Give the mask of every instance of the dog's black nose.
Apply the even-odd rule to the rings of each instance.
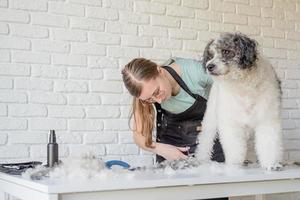
[[[216,66],[215,64],[208,64],[207,67],[208,71],[211,71],[209,72],[213,71]]]

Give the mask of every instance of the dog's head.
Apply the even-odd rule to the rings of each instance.
[[[206,47],[203,56],[203,65],[210,74],[214,76],[219,76],[223,75],[224,76],[233,72],[233,73],[238,71],[250,69],[256,66],[255,62],[257,58],[257,45],[256,41],[242,34],[238,33],[225,33],[216,39],[209,42]]]

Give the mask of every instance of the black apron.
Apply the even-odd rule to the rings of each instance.
[[[189,146],[190,148],[188,152],[185,152],[186,155],[190,155],[194,154],[197,147],[198,143],[197,139],[199,134],[201,134],[201,124],[206,108],[206,104],[207,100],[201,96],[197,94],[192,93],[184,82],[174,69],[168,66],[163,66],[172,76],[180,86],[183,89],[191,96],[196,100],[193,105],[186,110],[178,114],[174,114],[165,110],[161,108],[160,104],[155,103],[157,113],[157,117],[156,121],[157,129],[156,141],[162,143],[168,144],[180,147],[184,147]],[[225,160],[222,148],[218,138],[216,138],[214,143],[212,156],[212,160],[220,162],[224,162]],[[156,155],[156,162],[161,162],[165,160],[162,156]]]

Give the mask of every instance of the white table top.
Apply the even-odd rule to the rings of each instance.
[[[300,167],[286,167],[281,171],[268,171],[258,168],[235,168],[213,169],[207,166],[200,167],[189,170],[172,171],[169,173],[158,171],[134,172],[124,171],[116,173],[110,172],[115,175],[101,178],[84,179],[55,180],[46,178],[38,181],[29,180],[20,176],[14,176],[0,173],[0,179],[6,181],[31,188],[46,193],[69,193],[80,192],[101,191],[114,190],[135,189],[148,188],[163,187],[199,185],[209,184],[228,183],[250,182],[257,181],[279,180],[294,179],[300,179]]]

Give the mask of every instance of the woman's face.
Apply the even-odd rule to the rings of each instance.
[[[159,74],[159,76],[157,78],[146,81],[142,81],[143,86],[142,89],[141,95],[138,97],[143,101],[148,103],[152,103],[156,102],[160,103],[170,98],[172,93],[172,87],[170,83],[164,74],[165,73],[161,71]]]

